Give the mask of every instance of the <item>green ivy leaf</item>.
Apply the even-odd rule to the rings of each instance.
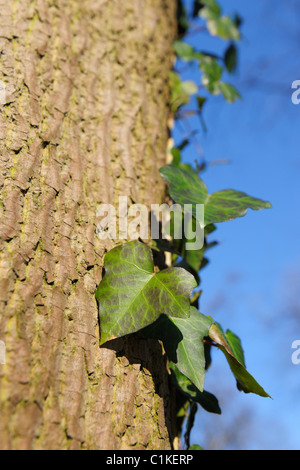
[[[229,102],[233,102],[242,97],[236,89],[236,88],[229,84],[220,81],[223,73],[223,68],[218,62],[217,58],[212,55],[205,53],[199,53],[189,44],[183,41],[177,40],[173,44],[174,51],[179,58],[184,61],[189,61],[198,60],[200,69],[203,73],[202,80],[203,85],[211,94],[216,95],[223,94],[224,98]],[[189,101],[189,96],[197,93],[198,89],[195,83],[191,81],[181,82],[179,77],[175,72],[171,72],[171,80],[172,102],[181,101],[181,104],[187,104]],[[236,47],[232,44],[225,53],[225,58],[224,58],[226,69],[233,71],[234,67],[236,67]],[[198,103],[200,111],[201,111],[206,98],[199,97]]]
[[[264,209],[272,207],[270,203],[257,198],[254,198],[243,192],[242,192],[229,189],[216,192],[209,196],[205,206],[205,224],[212,223],[222,222],[245,216],[247,212],[247,209],[258,210]]]
[[[191,80],[186,80],[188,81],[183,81],[181,84],[181,88],[183,92],[189,96],[196,94],[198,90],[196,83]]]
[[[176,72],[171,71],[169,74],[169,81],[171,93],[171,108],[174,113],[182,106],[190,102],[190,95],[196,94],[198,90],[197,85],[192,81],[186,81],[182,82],[179,76]]]
[[[238,56],[237,49],[235,45],[236,44],[230,44],[226,50],[225,53],[224,57],[224,61],[226,68],[229,73],[233,73],[236,70],[238,61]]]
[[[204,204],[208,197],[208,191],[206,185],[198,175],[192,168],[188,171],[184,169],[170,165],[165,165],[159,170],[162,177],[169,185],[169,191],[172,199],[182,205],[185,204]]]
[[[181,160],[181,153],[179,148],[177,148],[173,147],[170,151],[171,154],[173,158],[172,163],[173,165],[178,166],[180,164]]]
[[[244,353],[242,346],[241,341],[239,337],[229,330],[227,330],[225,334],[225,337],[228,343],[230,348],[234,355],[241,364],[245,367],[246,367]]]
[[[204,204],[204,225],[219,223],[241,217],[247,213],[247,209],[259,210],[272,207],[270,203],[250,196],[243,192],[236,191],[230,189],[216,192],[211,195],[209,195],[205,184],[195,171],[187,171],[181,168],[170,165],[166,165],[159,170],[163,178],[169,185],[169,192],[172,199],[184,208],[184,205],[191,204],[193,205],[192,215],[197,219],[196,204]]]
[[[223,332],[217,324],[213,324],[210,328],[209,332],[209,336],[218,346],[220,350],[224,353],[231,370],[237,381],[238,388],[246,393],[253,393],[263,397],[271,397],[258,383],[247,370],[245,366],[244,356],[242,352],[240,340],[234,334],[228,331],[225,336]],[[231,343],[229,345],[228,338]]]
[[[214,36],[218,36],[223,39],[228,40],[236,40],[236,41],[240,40],[240,33],[235,23],[227,16],[222,16],[224,17],[210,19],[207,23],[207,29],[209,30],[210,34]]]
[[[236,101],[237,99],[241,99],[241,95],[235,87],[228,83],[222,82],[221,81],[216,84],[215,85],[214,90],[215,88],[215,94],[219,93],[223,94],[224,97],[227,102],[232,103]]]
[[[203,449],[200,445],[196,444],[194,444],[190,446],[188,450],[195,451],[203,451]]]
[[[192,382],[201,392],[203,391],[205,374],[205,359],[203,339],[207,336],[212,322],[209,318],[200,313],[195,307],[191,307],[189,319],[177,318],[172,318],[172,320],[181,333],[183,337],[182,341],[178,344],[177,355],[177,361],[176,365],[181,373],[188,377]]]
[[[208,336],[212,320],[202,314],[194,307],[190,307],[190,317],[185,319],[181,318],[168,317],[164,315],[159,318],[159,320],[144,330],[144,334],[148,337],[159,339],[163,342],[167,355],[172,362],[175,363],[180,372],[186,376],[201,392],[203,391],[205,372],[205,359],[203,339]]]
[[[207,98],[201,96],[197,96],[197,101],[199,112],[202,113],[203,109],[204,106],[207,100]]]
[[[181,60],[186,61],[192,61],[199,58],[199,55],[191,45],[183,41],[177,40],[173,42],[173,48],[176,54]]]
[[[200,70],[203,72],[202,83],[213,95],[219,93],[219,90],[215,90],[217,82],[218,83],[222,76],[223,71],[222,66],[218,63],[216,59],[210,56],[204,56],[199,63]]]
[[[208,412],[217,414],[221,414],[221,410],[217,399],[214,395],[204,390],[201,393],[190,380],[183,374],[179,370],[173,363],[170,364],[171,374],[171,379],[174,385],[186,398],[199,404]]]
[[[202,5],[206,5],[199,10],[199,14],[202,18],[211,20],[212,19],[216,20],[220,17],[221,13],[221,9],[218,3],[214,0],[201,0]]]
[[[163,313],[177,317],[189,317],[191,291],[196,287],[196,282],[193,276],[182,268],[171,268],[163,270],[155,274],[152,253],[149,247],[138,241],[133,241],[114,248],[105,257],[105,274],[95,294],[99,304],[99,312],[101,332],[101,344],[111,339],[135,332],[154,322]]]
[[[207,23],[207,27],[212,36],[218,36],[223,39],[228,40],[240,40],[240,34],[237,23],[236,21],[227,16],[221,16],[221,8],[215,0],[202,0],[202,4],[206,6],[199,8],[199,16],[204,19],[208,20]]]

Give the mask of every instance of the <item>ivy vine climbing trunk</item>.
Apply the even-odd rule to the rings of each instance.
[[[172,66],[172,43],[175,33],[176,1],[166,0],[6,0],[0,8],[0,78],[5,84],[5,101],[0,105],[1,187],[0,218],[0,338],[6,345],[6,365],[0,365],[0,447],[7,449],[170,449],[173,439],[171,404],[165,360],[159,343],[134,336],[99,347],[99,326],[95,291],[101,279],[104,254],[114,245],[96,237],[96,211],[99,203],[117,204],[118,196],[127,196],[131,202],[148,204],[163,202],[164,185],[157,171],[166,161],[169,108],[168,72]]]

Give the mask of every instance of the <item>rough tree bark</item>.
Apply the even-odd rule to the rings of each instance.
[[[0,106],[1,188],[0,219],[0,339],[6,343],[6,365],[0,366],[0,447],[5,449],[169,449],[172,445],[172,421],[167,373],[160,345],[134,336],[100,348],[98,313],[94,294],[101,277],[104,253],[113,246],[96,237],[96,210],[99,203],[116,203],[119,195],[127,195],[133,203],[160,203],[164,196],[164,187],[157,170],[165,163],[168,134],[168,72],[172,65],[171,45],[175,32],[175,0],[2,0],[0,11],[0,78],[6,84],[6,102]]]

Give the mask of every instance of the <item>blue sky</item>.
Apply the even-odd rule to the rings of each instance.
[[[219,225],[212,237],[221,244],[209,252],[210,263],[202,272],[202,285],[201,312],[212,316],[226,328],[232,329],[242,338],[248,369],[274,399],[272,400],[239,393],[222,357],[217,351],[214,355],[215,364],[206,379],[206,389],[216,394],[224,411],[222,417],[204,417],[207,425],[215,423],[221,427],[229,420],[233,405],[235,409],[249,408],[254,431],[248,433],[247,449],[300,449],[300,402],[298,398],[300,387],[300,366],[291,364],[292,341],[300,338],[300,317],[292,320],[293,305],[300,305],[300,251],[299,188],[300,172],[299,137],[300,107],[291,104],[292,82],[300,78],[300,58],[298,51],[300,36],[298,31],[297,2],[293,0],[278,1],[270,0],[228,0],[220,2],[226,14],[238,13],[244,20],[239,48],[239,66],[236,75],[225,77],[240,90],[244,100],[229,105],[220,97],[210,97],[203,114],[209,131],[205,135],[197,120],[190,119],[190,124],[198,128],[197,138],[209,163],[223,158],[230,161],[225,165],[210,166],[202,176],[210,192],[228,188],[244,191],[253,196],[272,202],[273,209],[256,212],[250,210],[245,217]],[[187,39],[200,50],[224,51],[226,43],[201,33]],[[197,158],[196,147],[189,145],[183,153],[183,161],[192,162]],[[203,437],[200,421],[204,418],[200,411],[199,424],[195,426],[192,441],[200,444]],[[227,396],[225,391],[231,386],[233,390],[226,416]],[[177,127],[173,135],[178,142],[183,137]],[[189,77],[200,81],[196,68]]]

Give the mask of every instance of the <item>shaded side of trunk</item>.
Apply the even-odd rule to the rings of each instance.
[[[122,339],[99,349],[99,326],[95,290],[101,279],[104,253],[114,245],[96,237],[96,211],[99,203],[117,204],[119,195],[128,196],[130,202],[149,204],[162,202],[165,191],[157,170],[166,160],[168,107],[168,72],[172,65],[171,45],[175,30],[175,0],[23,0],[19,2],[6,0],[0,11],[0,78],[6,85],[5,105],[0,105],[0,190],[0,339],[6,343],[6,365],[0,365],[0,443],[2,449],[169,449],[172,440],[168,379],[160,345],[137,337]]]

